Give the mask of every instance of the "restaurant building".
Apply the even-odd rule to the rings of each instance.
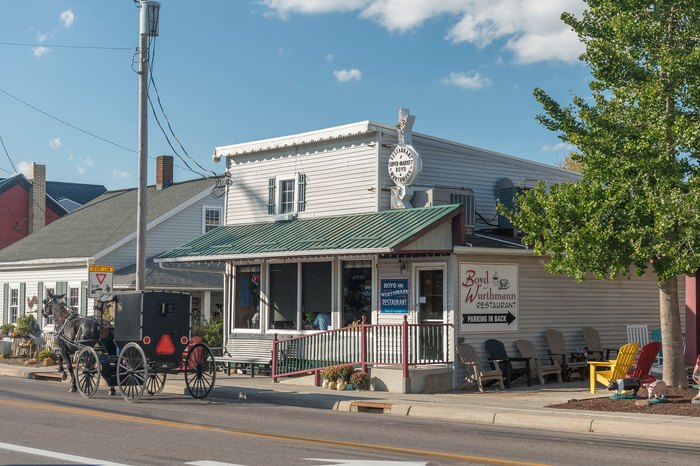
[[[224,274],[225,346],[235,356],[269,358],[273,335],[280,338],[347,326],[364,318],[370,324],[400,323],[406,315],[409,323],[445,323],[450,329],[438,350],[454,355],[454,343],[465,340],[478,348],[485,363],[483,343],[488,338],[500,339],[515,356],[514,340],[530,339],[544,358],[547,350],[544,333],[547,328],[562,330],[571,349],[584,347],[581,327],[597,327],[605,344],[617,348],[626,341],[626,324],[647,323],[650,329],[660,326],[658,290],[654,276],[607,281],[587,280],[582,283],[544,271],[542,259],[521,243],[519,231],[496,211],[497,202],[511,206],[515,195],[541,181],[551,184],[579,179],[577,174],[556,167],[413,132],[414,116],[402,108],[396,126],[366,121],[314,131],[215,148],[214,160],[225,160],[227,180],[224,226],[155,259],[165,267],[219,267]],[[450,368],[450,386],[463,382],[465,369],[455,362]],[[684,283],[680,281],[679,305],[684,304]]]

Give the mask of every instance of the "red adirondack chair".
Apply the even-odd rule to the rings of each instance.
[[[661,342],[650,342],[642,347],[638,358],[633,368],[627,373],[626,378],[639,378],[642,383],[650,383],[656,380],[656,379],[650,372],[652,366],[656,360],[658,354],[661,349]]]

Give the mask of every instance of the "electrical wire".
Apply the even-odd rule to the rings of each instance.
[[[132,48],[122,47],[91,46],[69,45],[53,45],[41,43],[41,44],[24,43],[10,42],[0,42],[0,45],[13,46],[36,47],[57,48],[80,49],[107,50],[132,50]]]
[[[1,143],[5,153],[15,173],[18,173],[16,168],[12,160],[6,147],[3,139],[1,135],[0,136],[0,143]]]
[[[122,149],[134,153],[138,152],[132,149],[131,149],[109,140],[83,129],[78,127],[42,110],[1,88],[0,87],[0,92],[4,93],[4,94],[44,115],[57,121],[78,131],[97,139]]]

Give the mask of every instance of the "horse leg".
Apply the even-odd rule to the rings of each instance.
[[[63,355],[67,365],[71,380],[71,386],[68,392],[76,392],[77,390],[76,378],[74,372],[70,354],[67,348],[64,347],[63,351]]]

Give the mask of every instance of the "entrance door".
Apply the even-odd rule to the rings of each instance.
[[[419,267],[417,271],[416,281],[418,321],[421,324],[443,324],[445,312],[445,267],[435,268]],[[420,359],[426,361],[439,361],[443,359],[444,333],[444,326],[436,326],[425,325],[420,327],[419,340],[419,349]]]

